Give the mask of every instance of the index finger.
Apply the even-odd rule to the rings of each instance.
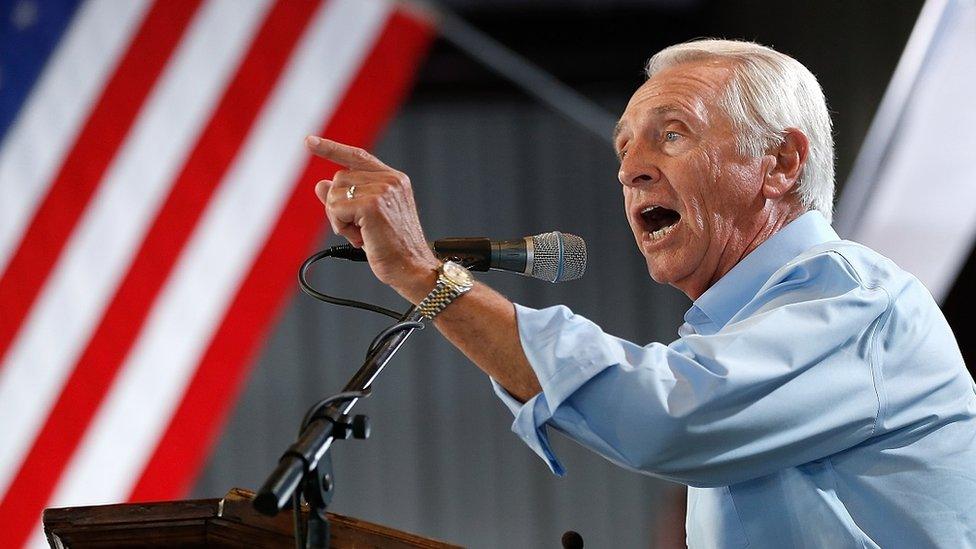
[[[306,147],[315,155],[332,161],[345,167],[357,170],[389,170],[388,166],[365,150],[316,136],[308,136],[305,141]]]

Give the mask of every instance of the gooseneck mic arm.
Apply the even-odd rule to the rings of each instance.
[[[305,415],[298,439],[284,452],[277,465],[257,493],[253,502],[254,509],[270,517],[291,506],[295,515],[296,545],[304,538],[307,548],[326,548],[329,544],[329,529],[326,509],[331,500],[334,486],[329,451],[334,440],[351,437],[367,438],[370,433],[366,416],[349,417],[349,412],[360,399],[369,395],[372,383],[414,330],[423,327],[423,317],[415,306],[402,315],[375,305],[327,295],[311,287],[306,278],[306,272],[313,263],[326,257],[367,260],[362,250],[344,244],[316,253],[305,261],[299,271],[300,286],[305,293],[321,301],[364,309],[398,318],[399,322],[380,333],[370,346],[363,364],[340,393],[316,403]],[[553,282],[579,278],[585,267],[586,246],[579,237],[554,232],[518,240],[496,242],[485,238],[442,240],[432,246],[440,256],[459,259],[463,264],[479,270],[498,269],[518,272]],[[301,501],[303,497],[309,505],[307,528],[302,528]]]
[[[367,356],[364,363],[346,385],[340,395],[349,395],[338,402],[329,403],[323,410],[311,414],[310,422],[305,425],[298,440],[288,448],[271,474],[257,493],[254,502],[254,507],[260,512],[272,517],[289,505],[289,500],[305,476],[315,470],[320,461],[336,438],[344,438],[347,430],[352,428],[347,415],[361,397],[369,394],[371,384],[413,331],[422,325],[420,312],[413,307],[402,317],[404,328],[392,334],[378,345]],[[337,427],[344,432],[337,437]]]

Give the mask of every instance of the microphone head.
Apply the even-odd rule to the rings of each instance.
[[[584,275],[586,263],[586,248],[585,241],[578,236],[555,231],[530,237],[532,248],[530,276],[554,283],[578,279]]]

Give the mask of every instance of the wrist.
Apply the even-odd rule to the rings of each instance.
[[[474,280],[469,270],[457,262],[449,260],[443,262],[438,269],[435,286],[417,306],[418,311],[428,320],[432,320],[459,297],[472,289]]]
[[[434,260],[432,262],[411,269],[402,276],[399,282],[392,287],[404,298],[414,305],[419,304],[430,292],[436,284],[438,276],[438,269],[440,266],[440,261]]]

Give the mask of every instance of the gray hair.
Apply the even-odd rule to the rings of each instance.
[[[823,92],[815,76],[803,65],[791,57],[759,44],[743,41],[705,39],[674,45],[658,52],[647,62],[646,73],[648,78],[665,69],[687,62],[716,59],[733,61],[733,74],[720,101],[738,131],[737,146],[742,155],[759,156],[782,143],[784,129],[795,127],[806,135],[810,143],[807,161],[802,171],[795,191],[805,209],[820,211],[829,221],[832,216],[834,188],[834,154],[831,122]]]

